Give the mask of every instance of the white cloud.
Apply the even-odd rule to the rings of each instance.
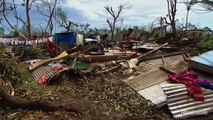
[[[109,5],[107,6],[111,6],[115,9],[117,9],[117,6],[121,4],[125,4],[132,7],[128,8],[130,9],[125,9],[121,15],[121,16],[124,20],[124,24],[125,23],[136,25],[142,25],[147,24],[155,20],[159,17],[164,16],[166,16],[167,12],[167,4],[166,0],[65,0],[65,2],[61,3],[61,5],[69,8],[78,11],[83,18],[85,18],[84,22],[86,22],[90,23],[95,26],[107,26],[106,19],[110,17],[110,15],[105,11],[104,6]],[[177,9],[177,14],[176,18],[180,20],[184,19],[185,18],[186,10],[186,6],[183,4],[178,4]],[[195,16],[199,16],[193,14],[193,16],[190,16],[193,22],[193,18],[199,18],[197,17],[192,17]],[[202,24],[207,24],[202,21],[200,21],[204,23]],[[213,16],[211,16],[211,20],[212,18]],[[194,21],[198,21],[198,19],[197,20]]]

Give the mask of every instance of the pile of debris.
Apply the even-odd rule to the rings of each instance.
[[[187,53],[181,52],[174,53],[170,54],[166,54],[149,58],[146,56],[163,47],[164,47],[168,44],[166,43],[144,54],[140,55],[138,53],[127,51],[123,52],[117,51],[106,51],[102,54],[97,53],[89,51],[93,48],[93,45],[83,50],[81,46],[77,46],[67,51],[62,52],[57,56],[53,58],[45,59],[38,59],[26,61],[34,79],[38,81],[39,84],[46,85],[52,82],[54,79],[59,77],[62,72],[71,70],[77,72],[81,75],[86,79],[85,74],[101,74],[122,69],[124,73],[131,76],[127,79],[123,81],[139,94],[156,105],[156,106],[160,108],[167,104],[172,114],[175,119],[192,117],[198,115],[205,115],[213,110],[211,106],[213,105],[212,93],[213,86],[212,82],[207,80],[212,80],[211,76],[208,72],[212,74],[213,64],[212,57],[213,53],[212,51],[208,52],[196,57],[191,58]]]
[[[213,106],[212,108],[213,102],[213,85],[212,81],[213,79],[212,75],[213,61],[213,50],[195,57],[190,58],[187,53],[178,53],[165,55],[157,57],[150,58],[143,61],[138,67],[139,76],[132,76],[128,79],[123,81],[127,84],[138,93],[146,99],[150,101],[160,108],[167,104],[170,111],[175,119],[180,119],[187,118],[199,115],[206,115],[213,111]]]
[[[100,54],[90,51],[94,46],[90,46],[84,50],[83,47],[79,45],[69,50],[65,51],[61,53],[57,56],[52,58],[42,59],[38,59],[28,60],[24,62],[28,65],[28,67],[31,72],[34,79],[38,81],[39,84],[43,84],[44,85],[49,83],[56,78],[58,78],[62,72],[71,70],[77,72],[83,76],[87,73],[101,74],[115,70],[121,67],[121,64],[118,64],[118,61],[121,60],[120,63],[124,60],[129,60],[132,58],[136,57],[139,53],[128,51],[122,52],[117,50],[104,52],[103,54]]]

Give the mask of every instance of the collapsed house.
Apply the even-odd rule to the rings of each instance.
[[[136,72],[139,74],[134,75],[123,81],[126,84],[139,94],[160,108],[163,106],[167,105],[172,114],[175,119],[180,119],[192,117],[198,115],[206,115],[213,111],[212,106],[213,105],[212,92],[213,86],[212,81],[213,57],[213,52],[211,51],[195,57],[190,57],[187,53],[181,52],[177,52],[169,54],[158,55],[154,57],[145,57],[149,54],[159,49],[166,49],[171,48],[166,44],[154,46],[150,49],[148,48],[150,51],[144,54],[140,54],[136,52],[129,51],[109,50],[104,49],[104,54],[100,54],[97,52],[92,51],[93,45],[81,47],[83,39],[80,35],[76,39],[73,33],[67,34],[59,34],[55,39],[55,43],[59,50],[58,55],[52,58],[29,60],[26,62],[33,77],[39,84],[44,85],[49,84],[59,77],[64,71],[75,70],[82,74],[86,73],[90,73],[95,70],[97,74],[105,73],[119,69],[129,70],[130,74]],[[1,42],[16,44],[16,39],[7,39],[9,40],[0,39]],[[43,43],[48,42],[51,38],[38,40],[37,43]],[[23,44],[22,42],[18,42],[18,44]],[[77,47],[75,43],[79,43]],[[6,50],[10,52],[12,50]]]

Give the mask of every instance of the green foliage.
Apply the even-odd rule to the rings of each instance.
[[[192,54],[195,55],[202,54],[200,53],[206,52],[213,49],[213,35],[204,35],[206,36],[201,36],[200,39],[197,44],[197,48],[195,51],[194,50]]]
[[[89,64],[81,62],[82,61],[76,61],[74,65],[74,68],[73,69],[77,71],[86,72],[84,73],[88,72],[91,72],[93,69]]]
[[[8,59],[4,58],[5,59],[1,59],[0,62],[0,72],[1,74],[5,73],[4,78],[5,79],[9,80],[12,84],[24,83],[22,82],[27,79],[27,76],[23,69],[19,66],[18,66],[16,61],[12,59]]]

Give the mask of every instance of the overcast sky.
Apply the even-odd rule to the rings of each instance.
[[[60,0],[60,5],[66,10],[69,15],[70,19],[71,19],[77,22],[89,23],[94,27],[107,27],[106,19],[110,17],[110,15],[105,11],[104,6],[109,5],[107,6],[111,6],[116,10],[117,10],[117,6],[121,4],[125,4],[130,7],[128,8],[123,11],[121,16],[124,21],[123,25],[132,25],[143,26],[148,24],[155,20],[161,16],[166,16],[167,12],[167,4],[166,0],[62,0],[61,2]],[[189,18],[189,22],[198,26],[201,27],[207,26],[213,29],[213,22],[212,24],[213,16],[213,12],[205,12],[197,11],[197,9],[202,9],[202,7],[194,6],[190,12]],[[181,3],[179,3],[177,7],[177,16],[176,18],[180,20],[180,22],[184,21],[185,23],[186,8],[185,4]],[[178,0],[181,2],[184,0]]]

